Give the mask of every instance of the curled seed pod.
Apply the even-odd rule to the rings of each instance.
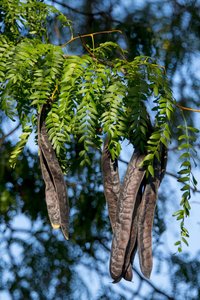
[[[46,186],[45,193],[48,212],[49,217],[53,228],[57,228],[61,227],[64,236],[67,240],[69,237],[69,207],[66,189],[66,185],[64,179],[63,174],[54,150],[49,140],[45,124],[46,108],[47,107],[43,106],[41,112],[41,113],[38,117],[38,143],[40,151],[40,162],[42,171],[42,175]]]
[[[114,233],[115,228],[116,218],[117,207],[119,203],[120,187],[120,181],[118,169],[118,164],[117,160],[113,161],[111,157],[110,153],[108,149],[108,138],[106,138],[103,149],[101,161],[103,178],[104,192],[106,200],[108,207],[109,216],[113,233]],[[125,279],[131,281],[132,279],[132,269],[130,264],[127,268],[126,272],[127,274]]]
[[[146,172],[139,166],[145,156],[138,154],[140,153],[134,153],[128,165],[124,180],[123,185],[120,191],[119,204],[117,210],[116,223],[112,243],[110,265],[110,270],[111,276],[114,280],[114,282],[118,282],[122,278],[124,269],[123,269],[125,257],[130,236],[133,215],[136,199],[138,192],[140,186]]]
[[[152,253],[152,230],[155,210],[157,197],[158,189],[162,180],[164,176],[167,162],[167,149],[164,145],[161,148],[161,161],[156,161],[154,166],[155,176],[154,178],[150,177],[148,178],[145,186],[143,195],[139,210],[138,223],[138,250],[140,266],[142,272],[145,277],[149,278],[151,273],[153,264]]]

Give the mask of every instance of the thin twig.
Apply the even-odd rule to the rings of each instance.
[[[104,11],[92,12],[87,12],[81,11],[75,8],[70,6],[62,1],[54,0],[53,1],[53,3],[56,3],[60,5],[64,8],[68,8],[66,9],[70,10],[75,13],[78,14],[90,17],[100,16],[104,16],[105,18],[105,16],[110,19],[113,23],[122,24],[123,24],[123,22],[119,20],[111,18],[111,16],[107,14],[108,13]]]
[[[200,114],[200,109],[195,109],[188,107],[183,106],[178,104],[177,102],[175,105],[182,110],[185,110],[195,112],[199,112]]]
[[[81,35],[79,35],[80,38],[83,46],[87,52],[91,55],[91,57],[95,58],[94,54],[93,54],[87,46]]]
[[[74,12],[75,13],[87,16],[96,16],[101,15],[106,13],[103,11],[98,12],[94,13],[90,13],[82,11],[79,10],[70,6],[62,1],[54,0],[53,1],[53,2],[58,4],[65,8],[66,8]]]
[[[73,41],[81,38],[90,37],[101,34],[107,34],[115,32],[121,33],[122,35],[122,31],[121,30],[113,29],[114,30],[102,31],[93,33],[81,35],[74,37],[67,42],[61,45],[60,46],[60,47],[64,47],[68,45],[69,43],[73,42]]]
[[[16,127],[6,134],[4,135],[3,136],[0,140],[0,145],[2,145],[6,139],[8,137],[14,133],[20,126],[22,124],[19,123]]]
[[[145,281],[155,292],[160,294],[166,297],[167,299],[171,300],[175,299],[169,295],[155,286],[153,283],[141,275],[139,271],[135,268],[134,269],[135,273],[137,274],[140,279]]]

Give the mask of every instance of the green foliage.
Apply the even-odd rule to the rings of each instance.
[[[178,181],[183,185],[181,189],[182,193],[182,198],[180,203],[181,209],[173,214],[180,222],[180,233],[181,239],[174,244],[178,246],[178,251],[181,252],[182,250],[182,242],[188,246],[187,238],[189,238],[189,233],[185,226],[185,218],[189,216],[191,207],[189,201],[191,197],[191,189],[196,190],[197,181],[192,173],[192,167],[194,160],[196,154],[194,150],[194,144],[197,138],[196,135],[199,131],[198,129],[187,125],[185,118],[184,117],[185,124],[178,126],[179,131],[180,129],[180,134],[178,138],[179,146],[178,150],[181,151],[180,159],[181,163],[180,169],[178,172],[179,177]]]
[[[45,5],[37,1],[32,1],[28,3],[22,3],[18,1],[19,6],[14,10],[13,19],[14,27],[10,29],[15,37],[15,45],[6,31],[6,26],[10,21],[6,13],[4,18],[6,38],[1,38],[2,73],[1,100],[2,109],[11,117],[18,117],[22,122],[25,115],[31,117],[40,111],[41,104],[49,103],[49,110],[46,121],[50,139],[58,157],[65,154],[65,144],[74,136],[83,146],[83,150],[79,153],[82,158],[81,164],[90,163],[88,153],[91,147],[101,148],[100,133],[107,133],[111,138],[109,148],[113,159],[119,156],[121,148],[120,143],[121,138],[129,138],[133,144],[144,152],[149,131],[149,122],[144,101],[151,93],[151,87],[152,83],[147,76],[151,76],[146,67],[154,69],[152,73],[158,72],[159,66],[155,66],[147,57],[136,57],[133,62],[128,62],[124,59],[118,60],[113,56],[107,64],[109,58],[115,49],[124,54],[123,50],[116,44],[112,42],[106,42],[93,50],[93,56],[87,55],[82,57],[64,55],[61,47],[46,43],[41,35],[36,36],[38,31],[37,27],[33,27],[33,20],[38,20],[40,25],[46,22],[48,14],[54,12],[46,5],[44,11],[40,13],[40,9]],[[16,43],[16,36],[19,29],[16,18],[21,19],[22,14],[24,18],[22,24],[29,33]],[[24,135],[12,157],[15,161],[22,148],[24,140]],[[162,75],[156,77],[155,85],[168,84]],[[10,13],[8,6],[4,3],[4,9]],[[33,15],[36,11],[40,17]],[[32,14],[31,8],[35,2]],[[159,111],[157,119],[161,118]],[[33,125],[36,126],[36,117]],[[30,35],[34,34],[34,40]]]
[[[61,22],[63,26],[69,26],[71,30],[71,22],[58,10],[54,7],[46,4],[38,0],[29,0],[25,1],[15,0],[1,0],[1,7],[0,18],[3,19],[3,32],[12,40],[16,42],[26,36],[35,39],[35,38],[42,39],[46,41],[48,40],[48,22],[50,18],[55,17]]]
[[[124,64],[123,68],[125,69],[125,77],[128,83],[128,92],[126,96],[125,103],[125,107],[124,118],[126,125],[124,129],[127,134],[127,138],[129,138],[134,145],[134,147],[139,148],[142,152],[146,153],[146,145],[149,135],[151,131],[151,124],[147,110],[146,106],[151,95],[151,87],[150,83],[146,79],[147,71],[146,67],[143,63],[144,57],[136,57],[132,62]]]
[[[170,122],[171,124],[173,114],[175,110],[174,106],[175,102],[173,99],[172,93],[166,80],[165,75],[165,70],[160,66],[153,63],[149,63],[149,59],[145,59],[144,63],[147,67],[148,74],[147,75],[151,85],[152,91],[154,98],[153,102],[155,106],[151,109],[156,112],[155,119],[154,127],[150,136],[147,142],[148,146],[147,147],[147,155],[144,160],[144,165],[148,165],[147,169],[149,173],[153,176],[154,175],[153,162],[156,157],[160,161],[160,152],[162,144],[167,147],[171,139],[171,135]]]
[[[100,148],[101,143],[98,129],[102,128],[103,133],[107,133],[111,139],[109,147],[113,158],[118,157],[120,153],[120,138],[127,138],[144,153],[149,132],[150,121],[144,102],[152,93],[151,89],[152,83],[146,78],[148,70],[144,61],[144,57],[136,57],[134,61],[130,63],[123,60],[113,61],[111,66],[102,63],[88,55],[81,57],[65,56],[59,46],[45,44],[25,38],[23,42],[16,44],[14,58],[8,59],[5,67],[8,76],[4,79],[5,83],[2,89],[1,102],[5,112],[9,111],[9,115],[13,116],[7,98],[13,99],[16,114],[22,122],[25,114],[31,118],[40,108],[42,104],[49,103],[49,110],[46,121],[50,139],[58,157],[64,150],[65,141],[70,141],[70,136],[74,135],[84,147],[80,155],[83,159],[81,164],[89,163],[87,152],[91,146]],[[157,106],[156,127],[160,134],[155,141],[155,131],[149,143],[148,152],[158,153],[152,146],[153,140],[159,148],[160,142],[167,143],[164,139],[169,140],[169,127],[164,122],[171,117],[166,113],[169,100],[164,98],[164,91],[155,101]],[[167,82],[162,73],[153,84],[160,85]],[[125,78],[121,73],[125,71]],[[149,62],[148,67],[153,63]]]
[[[108,61],[113,59],[118,54],[123,57],[125,58],[126,51],[121,48],[118,44],[110,41],[103,43],[98,46],[95,49],[93,44],[93,49],[89,49],[94,53],[95,57],[96,57],[102,60],[106,60]]]
[[[28,125],[24,127],[23,130],[22,134],[21,134],[19,142],[17,143],[10,156],[9,162],[11,166],[12,167],[14,168],[16,164],[17,160],[17,159],[22,152],[24,148],[32,131],[30,125],[29,127]]]

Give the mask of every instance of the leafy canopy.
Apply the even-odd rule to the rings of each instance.
[[[79,153],[80,161],[80,166],[91,163],[89,154],[92,148],[100,149],[105,133],[110,137],[109,149],[113,159],[119,156],[121,149],[121,140],[128,139],[133,146],[146,155],[143,163],[149,174],[154,175],[153,163],[155,158],[160,159],[160,150],[163,145],[167,146],[172,137],[173,121],[176,105],[163,67],[158,64],[151,57],[139,56],[128,62],[125,57],[125,51],[117,44],[110,41],[95,47],[94,34],[91,34],[92,40],[92,47],[84,45],[88,52],[84,55],[66,55],[66,45],[73,40],[71,22],[61,13],[56,9],[37,0],[26,1],[12,0],[3,0],[1,9],[0,64],[0,102],[1,108],[8,117],[13,120],[19,119],[23,131],[18,142],[10,156],[10,165],[14,167],[20,154],[32,132],[37,133],[37,116],[44,104],[48,104],[48,111],[46,121],[49,137],[64,172],[67,165],[66,159],[69,144],[75,140],[81,145]],[[190,206],[189,202],[191,181],[195,187],[197,183],[191,172],[192,145],[196,138],[195,135],[198,130],[185,124],[180,124],[179,150],[183,151],[181,156],[182,161],[179,181],[184,183],[180,210],[174,214],[181,220],[181,232],[182,240],[177,242],[181,250],[181,241],[187,243],[188,232],[184,226],[184,218],[189,215]],[[49,42],[48,33],[48,21],[55,15],[61,25],[68,28],[72,39],[63,46],[55,45]]]

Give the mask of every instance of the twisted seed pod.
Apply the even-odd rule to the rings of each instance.
[[[45,182],[45,193],[48,212],[49,217],[53,228],[57,228],[61,227],[64,236],[67,240],[69,237],[69,207],[66,189],[66,186],[60,166],[54,150],[49,140],[45,124],[46,108],[44,105],[41,110],[41,113],[38,117],[38,143],[40,151],[40,162],[42,171],[42,175]]]
[[[110,270],[111,276],[114,280],[114,282],[118,282],[122,278],[124,271],[124,262],[126,253],[131,231],[132,220],[133,216],[134,209],[139,188],[146,172],[139,167],[139,166],[145,156],[135,153],[132,157],[128,165],[124,180],[123,185],[120,191],[119,204],[117,210],[117,214],[115,228],[112,243],[110,265]]]
[[[167,150],[164,144],[161,150],[161,161],[156,161],[154,166],[155,176],[154,178],[147,178],[148,181],[145,186],[143,195],[139,210],[138,221],[138,250],[140,266],[142,272],[145,277],[149,278],[151,273],[153,264],[152,253],[152,229],[153,225],[154,215],[156,204],[158,189],[162,180],[164,176],[165,171],[167,162]]]
[[[132,219],[131,231],[129,240],[126,252],[123,269],[124,269],[124,275],[123,277],[127,280],[131,281],[132,280],[132,276],[131,278],[130,275],[129,269],[131,268],[132,271],[132,267],[134,259],[137,249],[137,244],[138,224],[138,212],[140,204],[142,197],[142,183],[138,192],[134,209]]]
[[[101,161],[103,178],[104,192],[106,200],[108,207],[109,216],[113,233],[114,233],[115,228],[116,218],[117,207],[119,202],[120,188],[120,181],[118,169],[118,164],[117,160],[113,161],[111,157],[110,153],[108,149],[108,142],[109,142],[108,138],[106,138],[103,149]],[[125,280],[132,280],[132,269],[130,264],[127,268],[127,279]]]

